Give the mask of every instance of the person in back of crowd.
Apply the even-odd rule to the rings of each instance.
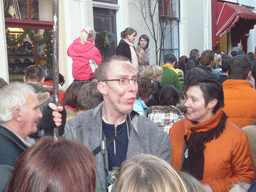
[[[53,98],[50,97],[50,93],[46,92],[45,87],[44,89],[43,84],[45,80],[45,76],[46,74],[43,68],[37,65],[31,65],[25,70],[25,74],[23,78],[24,82],[33,87],[37,96],[38,99],[41,104],[39,108],[42,114],[44,114],[44,112],[48,106],[49,102],[53,102]],[[44,135],[49,130],[44,130],[44,128],[47,128],[44,123],[42,118],[41,117],[38,121],[37,125],[38,131],[29,136],[29,138],[31,138],[35,140]]]
[[[45,78],[45,80],[43,84],[44,89],[48,92],[50,93],[51,97],[53,97],[53,73],[54,72],[50,71]],[[64,97],[65,93],[64,89],[61,87],[64,85],[65,81],[64,77],[60,72],[59,74],[59,102],[61,104],[63,104]]]
[[[55,141],[53,137],[44,137],[38,141],[21,155],[17,163],[14,168],[11,178],[5,192],[27,191],[26,192],[30,191],[65,192],[77,191],[82,192],[95,192],[95,184],[96,180],[95,169],[95,161],[92,152],[85,146],[74,141],[62,140]]]
[[[64,97],[63,104],[66,109],[67,113],[67,120],[71,119],[72,118],[77,115],[77,100],[78,94],[82,86],[88,82],[82,81],[74,81],[68,88],[65,93]]]
[[[130,27],[129,27],[122,31],[121,34],[121,38],[122,38],[119,43],[119,44],[116,48],[116,55],[120,55],[126,57],[127,57],[137,70],[138,70],[138,60],[136,52],[134,45],[134,41],[135,41],[137,35],[137,31],[134,29]]]
[[[146,67],[144,72],[144,76],[147,76],[153,79],[157,84],[158,89],[157,90],[153,95],[153,98],[149,100],[146,104],[149,107],[153,105],[158,105],[159,103],[159,94],[161,90],[162,86],[161,85],[163,74],[163,68],[157,65],[150,65]]]
[[[78,93],[76,107],[78,111],[77,110],[77,115],[81,114],[83,112],[96,107],[97,106],[103,101],[103,97],[101,93],[98,91],[97,87],[97,83],[93,81],[90,82],[86,83],[80,88],[80,89]]]
[[[252,64],[249,58],[245,55],[238,55],[231,59],[230,67],[228,73],[230,78],[224,82],[223,85],[225,104],[224,111],[227,115],[230,121],[234,122],[238,127],[242,128],[246,126],[251,125],[252,122],[256,120],[256,91],[253,87],[253,83],[254,79],[252,77]]]
[[[212,71],[217,77],[217,78],[221,75],[222,67],[221,69],[222,63],[222,57],[221,53],[215,53],[214,55],[214,59],[213,64]]]
[[[195,66],[196,68],[196,59],[197,61],[200,57],[200,53],[198,49],[192,49],[190,52],[190,57],[188,61],[188,70],[190,70],[194,68]]]
[[[24,78],[23,76],[24,83],[26,83],[30,85],[34,88],[36,93],[44,93],[46,92],[44,88],[43,87],[43,82],[44,84],[46,74],[45,73],[42,67],[41,67],[37,65],[30,65],[25,71]]]
[[[146,114],[148,107],[146,104],[149,100],[153,98],[153,94],[157,91],[157,85],[156,81],[155,81],[149,77],[145,76],[140,79],[140,83],[138,85],[138,89],[137,98],[133,106],[133,110],[137,112],[141,115],[146,116]]]
[[[221,82],[222,83],[226,80],[228,79],[228,73],[230,66],[231,59],[224,59],[222,62],[222,67],[221,65],[222,70],[221,74],[218,78]]]
[[[142,64],[144,66],[148,66],[149,64],[150,54],[150,50],[148,46],[149,46],[149,37],[145,34],[144,34],[139,37],[138,45],[136,49],[136,53],[137,53],[139,68]]]
[[[215,53],[211,50],[206,50],[201,54],[200,61],[200,65],[196,67],[203,69],[206,73],[206,74],[208,77],[212,77],[217,78],[217,76],[212,72],[212,68],[214,64],[214,57]]]
[[[103,101],[103,97],[101,93],[99,92],[97,88],[97,83],[94,81],[90,81],[92,82],[85,83],[81,88],[78,93],[77,100],[77,105],[76,103],[77,109],[77,116],[86,111],[92,109],[96,107]],[[77,134],[81,134],[73,129],[66,129],[65,132],[65,138],[68,139],[72,140],[73,139],[69,136],[77,137]],[[67,122],[67,126],[72,127],[76,127],[77,123],[77,121],[71,121],[72,118],[68,118],[70,119]]]
[[[141,154],[136,155],[122,164],[119,176],[115,186],[114,192],[139,192],[137,191],[149,192],[205,192],[201,184],[197,181],[191,176],[190,178],[186,175],[184,178],[182,174],[177,173],[167,162],[153,155],[147,154]],[[189,180],[192,178],[191,183]]]
[[[197,78],[201,78],[206,76],[206,73],[203,69],[196,67],[192,69],[188,72],[186,79],[187,79],[187,84],[188,84]]]
[[[177,67],[179,69],[183,71],[183,76],[185,84],[186,84],[186,79],[185,79],[187,74],[189,70],[188,69],[188,58],[184,55],[180,57],[179,60]]]
[[[31,146],[27,141],[28,136],[37,131],[37,126],[38,120],[42,117],[42,113],[39,109],[40,104],[34,91],[32,87],[27,84],[21,83],[14,83],[4,86],[0,91],[0,155],[1,177],[6,179],[1,180],[1,190],[5,186],[7,182],[13,167],[16,163],[19,157],[27,148]],[[53,128],[60,125],[60,132],[63,134],[63,126],[61,126],[61,123],[65,123],[62,116],[63,108],[62,106],[58,107],[52,103],[50,103],[46,111],[47,115],[43,114],[44,117],[49,117],[44,119],[44,125],[48,127],[48,129],[55,129]]]
[[[164,131],[169,134],[169,131],[173,124],[178,121],[182,119],[184,119],[184,115],[181,111],[181,110],[176,107],[176,105],[179,101],[179,95],[177,89],[172,85],[165,85],[161,90],[159,96],[159,105],[161,106],[152,106],[148,108],[147,115],[148,118],[155,123]]]
[[[2,78],[0,78],[0,89],[7,85],[9,84]]]
[[[161,85],[163,86],[168,85],[174,85],[178,90],[179,94],[182,93],[184,86],[185,85],[184,80],[180,71],[176,70],[175,71],[174,65],[176,64],[177,60],[176,56],[175,56],[171,54],[168,54],[164,56],[164,61],[162,66],[163,70],[163,74],[162,81]]]
[[[170,130],[169,135],[172,142],[172,165],[176,171],[182,170],[189,173],[201,182],[207,191],[222,192],[227,192],[230,185],[242,182],[251,184],[255,177],[253,161],[246,134],[233,123],[229,121],[227,115],[223,112],[224,102],[224,96],[222,86],[218,79],[206,76],[205,78],[197,79],[187,84],[184,93],[186,101],[184,105],[187,109],[185,119],[175,123]]]
[[[73,61],[72,66],[72,74],[74,79],[80,81],[84,81],[93,79],[95,75],[95,71],[98,67],[102,61],[102,57],[99,50],[95,46],[94,42],[96,37],[96,33],[95,30],[89,27],[85,27],[81,32],[79,38],[75,39],[71,45],[68,48],[67,52],[68,56],[71,56]]]

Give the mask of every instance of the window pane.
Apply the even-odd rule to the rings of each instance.
[[[179,55],[179,22],[176,20],[170,20],[164,19],[166,20],[162,20],[163,37],[163,45],[161,49],[161,62],[162,60],[164,55],[168,54],[169,53],[174,54],[178,59]]]
[[[5,0],[4,3],[4,10],[5,18],[25,19],[29,19],[38,20],[38,0],[30,0],[30,3],[28,7],[28,0],[19,0],[13,1],[9,0]]]
[[[176,17],[179,18],[179,0],[160,0],[159,3],[160,11],[160,15],[168,16],[172,17]]]

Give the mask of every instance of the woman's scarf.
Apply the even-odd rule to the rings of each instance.
[[[138,45],[136,51],[138,57],[138,61],[139,65],[149,65],[149,56],[150,58],[149,53],[149,48],[147,48],[143,49],[140,45]]]
[[[124,40],[129,46],[131,54],[131,56],[132,60],[131,58],[132,64],[134,64],[134,65],[138,70],[138,60],[136,52],[132,43],[131,44],[128,40],[124,39]]]
[[[189,173],[199,180],[202,180],[203,176],[204,166],[204,149],[206,148],[205,143],[207,143],[214,139],[218,138],[225,128],[225,124],[227,119],[227,115],[223,112],[222,117],[218,125],[213,129],[209,131],[205,132],[201,131],[202,132],[195,132],[191,134],[189,139],[187,141],[187,135],[184,136],[186,144],[184,161],[182,165],[182,169],[181,170]]]

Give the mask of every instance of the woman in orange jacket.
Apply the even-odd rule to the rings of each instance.
[[[223,89],[221,83],[216,79],[208,77],[194,80],[186,86],[184,93],[185,93],[185,106],[187,110],[185,119],[177,122],[173,126],[170,130],[169,134],[172,144],[172,166],[177,170],[186,171],[198,179],[204,186],[206,191],[225,192],[229,190],[229,186],[236,183],[242,182],[251,184],[255,177],[253,162],[246,134],[234,124],[228,120],[226,115],[223,111],[224,103]]]

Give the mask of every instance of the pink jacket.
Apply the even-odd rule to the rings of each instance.
[[[73,62],[72,65],[72,74],[74,79],[79,80],[88,80],[94,77],[94,74],[89,64],[89,59],[93,59],[98,66],[99,66],[102,60],[102,57],[99,50],[96,48],[93,42],[90,38],[88,38],[86,44],[82,45],[81,42],[80,38],[76,38],[73,42],[69,47],[67,51],[67,54],[72,57]]]

